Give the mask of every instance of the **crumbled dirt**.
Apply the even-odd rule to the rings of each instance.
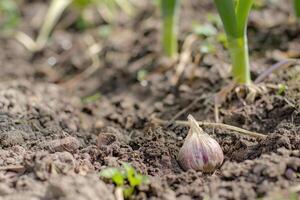
[[[300,199],[299,187],[300,181],[300,66],[296,64],[271,75],[264,81],[264,85],[284,84],[288,88],[281,92],[277,89],[268,88],[257,96],[253,102],[248,102],[242,97],[232,92],[220,108],[220,120],[224,123],[265,134],[265,140],[240,135],[226,129],[203,127],[205,131],[219,142],[224,152],[225,160],[222,166],[212,174],[192,171],[183,171],[177,163],[177,154],[189,129],[172,123],[164,125],[151,123],[152,115],[169,121],[183,109],[192,104],[191,108],[176,118],[184,121],[190,112],[197,120],[214,121],[214,95],[229,83],[229,67],[227,53],[223,46],[215,42],[217,51],[209,54],[202,54],[198,47],[205,38],[199,37],[191,48],[191,59],[186,65],[186,70],[175,87],[172,82],[177,64],[168,69],[170,62],[163,60],[160,48],[160,32],[159,13],[148,1],[142,1],[139,5],[140,12],[132,19],[120,19],[112,28],[111,35],[107,38],[99,38],[97,30],[77,31],[71,23],[65,30],[57,28],[45,50],[33,55],[13,38],[1,38],[0,51],[0,200],[29,199],[92,200],[101,199],[106,200],[115,199],[114,186],[100,180],[98,172],[107,166],[118,167],[123,162],[131,163],[139,172],[149,176],[150,184],[139,186],[132,199],[148,199],[184,200],[193,199]],[[290,20],[291,14],[289,5],[280,0],[252,12],[249,24],[249,39],[252,62],[252,77],[256,77],[270,65],[283,58],[299,58],[300,26]],[[192,22],[207,23],[206,13],[215,12],[212,1],[200,1],[188,0],[183,2],[181,25],[180,44],[184,43],[187,36],[192,34]],[[19,28],[33,36],[39,26],[32,25],[32,15],[30,7],[45,9],[45,3],[41,1],[30,1],[22,6],[22,14],[26,18]],[[92,75],[71,81],[91,65],[93,58],[83,56],[90,44],[91,37],[93,44],[98,44],[101,48],[97,55],[100,61],[100,66]],[[138,75],[141,70],[147,70],[146,78],[140,80]]]

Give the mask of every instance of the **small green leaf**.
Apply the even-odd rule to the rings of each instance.
[[[117,168],[106,168],[101,171],[100,174],[101,177],[104,178],[111,180],[117,186],[122,188],[123,190],[123,194],[125,198],[130,198],[134,192],[136,186],[138,186],[144,183],[148,183],[148,177],[144,176],[141,174],[137,173],[133,167],[130,164],[126,163],[122,163],[122,167],[121,169]]]
[[[112,181],[118,186],[123,186],[124,184],[124,177],[120,171],[119,172],[115,174],[112,178]]]
[[[129,177],[131,177],[135,175],[135,170],[130,164],[123,162],[122,165],[125,170],[126,174],[127,179]]]
[[[124,177],[121,171],[117,168],[105,168],[107,169],[103,169],[100,173],[100,176],[107,179],[111,179],[117,186],[123,186],[124,184]]]
[[[130,182],[131,186],[138,186],[142,184],[144,179],[144,176],[140,174],[136,174],[136,175]]]
[[[147,178],[147,177],[142,175],[142,174],[137,173],[133,167],[127,163],[122,163],[123,167],[124,168],[126,172],[126,176],[130,185],[131,186],[133,187],[141,185],[142,183],[146,182]]]
[[[283,95],[287,88],[287,86],[283,84],[279,84],[278,86],[279,86],[277,93],[277,95]]]

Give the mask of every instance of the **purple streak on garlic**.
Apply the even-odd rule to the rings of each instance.
[[[216,170],[222,163],[224,158],[223,152],[220,146],[216,140],[215,140],[202,130],[197,122],[192,115],[188,115],[188,120],[190,125],[190,129],[188,134],[181,149],[180,149],[178,157],[178,161],[181,167],[185,170],[194,169],[192,170],[207,172],[212,172]]]

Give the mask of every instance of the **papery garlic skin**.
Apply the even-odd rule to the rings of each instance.
[[[189,115],[188,118],[190,125],[190,129],[188,134],[181,149],[180,149],[178,157],[178,161],[181,167],[185,170],[194,169],[192,170],[207,172],[212,172],[216,170],[222,163],[224,158],[223,152],[218,142],[211,137],[202,130],[195,119],[194,119],[192,115]]]

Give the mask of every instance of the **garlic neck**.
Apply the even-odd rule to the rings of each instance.
[[[200,133],[198,134],[203,134],[204,132],[202,128],[200,127],[198,123],[192,115],[188,115],[188,119],[190,127],[190,128],[192,131],[193,132]]]

